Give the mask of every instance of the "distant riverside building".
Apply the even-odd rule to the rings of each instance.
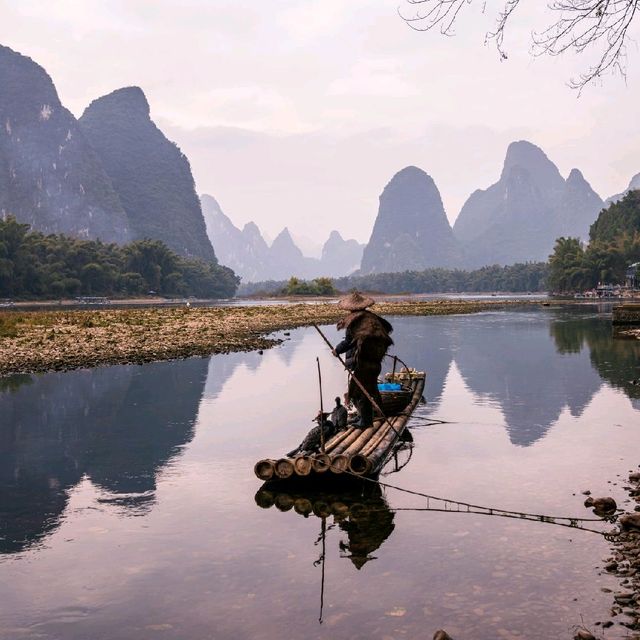
[[[628,288],[634,289],[639,288],[640,282],[640,262],[636,262],[628,266],[626,273],[625,283]]]

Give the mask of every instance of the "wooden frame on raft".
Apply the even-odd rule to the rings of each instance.
[[[406,407],[399,414],[387,419],[380,417],[375,418],[372,426],[364,429],[351,426],[339,432],[325,443],[324,452],[311,455],[300,455],[293,458],[265,459],[258,461],[254,467],[255,475],[262,481],[286,480],[290,478],[307,478],[311,480],[318,480],[328,472],[330,476],[376,476],[386,461],[405,428],[407,423],[421,399],[425,384],[425,373],[409,369],[405,369],[398,372],[386,374],[385,380],[389,382],[400,382],[410,387],[412,391],[411,399]]]

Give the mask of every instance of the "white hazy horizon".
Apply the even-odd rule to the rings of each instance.
[[[378,196],[394,174],[407,165],[417,165],[432,176],[440,191],[449,220],[453,223],[467,197],[476,189],[484,189],[498,179],[508,143],[524,138],[541,147],[565,177],[576,166],[602,198],[621,192],[640,169],[640,133],[636,108],[640,101],[640,53],[632,41],[628,50],[628,78],[606,77],[601,84],[587,87],[580,98],[565,83],[588,67],[592,55],[533,58],[528,53],[531,30],[543,27],[550,14],[541,4],[524,3],[515,14],[505,37],[510,59],[501,63],[493,46],[482,44],[502,2],[488,0],[485,13],[473,4],[465,9],[454,38],[412,31],[396,13],[412,9],[402,0],[290,0],[244,6],[232,0],[192,0],[179,6],[167,0],[56,0],[46,3],[29,0],[0,0],[0,42],[34,59],[50,73],[62,101],[77,117],[93,99],[122,86],[140,85],[150,102],[152,118],[190,159],[198,193],[211,193],[237,227],[252,220],[272,239],[287,225],[293,235],[322,243],[335,228],[345,237],[367,242],[377,212]]]

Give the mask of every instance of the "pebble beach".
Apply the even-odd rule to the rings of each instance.
[[[155,361],[270,348],[283,340],[270,333],[315,324],[333,324],[345,314],[333,303],[260,306],[196,307],[56,311],[52,310],[28,312],[10,311],[0,313],[0,375],[60,371],[114,364],[139,364]],[[523,301],[468,301],[432,300],[428,301],[396,301],[377,304],[374,310],[383,316],[463,314],[523,305]],[[531,301],[525,304],[538,305],[543,303]]]

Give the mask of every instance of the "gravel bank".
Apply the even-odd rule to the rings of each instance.
[[[169,308],[24,312],[10,311],[0,313],[0,375],[67,370],[103,365],[146,362],[268,348],[281,341],[267,335],[275,331],[311,325],[335,323],[345,314],[333,304],[293,304],[255,307]],[[460,301],[442,300],[423,302],[389,302],[376,305],[375,311],[385,316],[402,315],[439,315],[468,313],[526,305],[539,306],[542,302],[502,301]]]

